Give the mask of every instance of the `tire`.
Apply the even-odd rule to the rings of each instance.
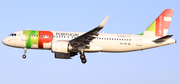
[[[80,55],[80,59],[82,60],[85,59],[85,55],[81,54],[83,55]]]
[[[84,65],[87,61],[86,59],[82,59],[81,61]]]
[[[26,57],[26,55],[22,55],[22,58],[25,59]]]

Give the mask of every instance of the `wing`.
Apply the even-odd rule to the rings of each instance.
[[[81,46],[89,48],[88,47],[89,43],[95,38],[99,35],[98,33],[105,25],[109,17],[109,15],[108,15],[99,26],[85,33],[80,36],[69,41],[70,45],[73,47],[77,47]]]

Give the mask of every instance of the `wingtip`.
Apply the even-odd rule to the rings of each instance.
[[[98,27],[104,27],[110,15],[108,15],[102,22]]]

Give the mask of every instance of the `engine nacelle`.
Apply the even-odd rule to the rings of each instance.
[[[51,43],[51,51],[54,53],[69,53],[69,51],[71,48],[69,46],[69,42],[65,41],[55,41]]]

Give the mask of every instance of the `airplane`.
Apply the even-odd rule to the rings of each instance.
[[[125,52],[136,51],[141,50],[158,47],[171,44],[176,43],[176,40],[171,38],[174,35],[167,35],[172,17],[174,10],[175,9],[165,9],[153,22],[145,31],[141,33],[136,35],[132,34],[114,34],[102,33],[98,33],[105,25],[109,17],[109,15],[104,19],[100,25],[93,29],[87,32],[74,32],[56,31],[52,31],[32,30],[26,30],[18,31],[14,32],[7,37],[2,40],[2,43],[6,45],[11,47],[22,48],[24,49],[24,53],[22,56],[22,58],[26,59],[26,55],[27,49],[36,49],[51,50],[54,54],[55,58],[64,59],[70,59],[74,56],[80,54],[80,58],[82,63],[84,64],[87,62],[86,58],[85,53],[104,52],[111,52],[115,53],[120,52],[118,53]]]

